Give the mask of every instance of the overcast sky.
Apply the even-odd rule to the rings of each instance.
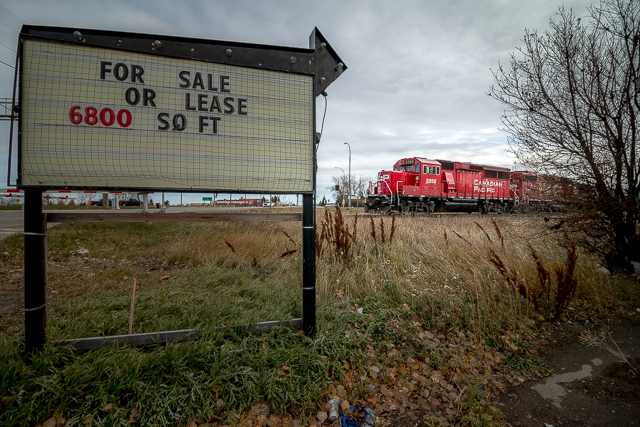
[[[437,1],[374,0],[272,1],[265,0],[151,1],[88,1],[0,0],[0,61],[14,66],[18,33],[21,23],[167,35],[307,48],[309,35],[316,25],[349,68],[328,89],[328,108],[318,155],[319,164],[317,189],[320,198],[330,193],[331,177],[343,175],[338,166],[348,172],[348,141],[352,149],[351,168],[353,176],[375,177],[378,171],[389,169],[399,158],[414,156],[472,162],[513,168],[514,160],[506,151],[506,134],[499,131],[502,106],[485,94],[492,83],[491,69],[506,61],[521,43],[525,28],[543,31],[548,28],[548,19],[556,13],[560,4],[573,9],[579,17],[586,15],[590,1],[526,0],[485,0]],[[6,185],[9,132],[9,125],[3,121],[0,125],[0,189]],[[0,98],[12,96],[14,69],[0,63]],[[319,96],[317,126],[320,131],[325,100]],[[15,167],[11,183],[15,183]],[[18,16],[18,21],[7,10]]]

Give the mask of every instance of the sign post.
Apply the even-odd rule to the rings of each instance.
[[[303,293],[302,314],[303,332],[309,336],[313,336],[316,331],[316,267],[315,260],[316,256],[315,237],[315,195],[311,194],[303,194],[302,235],[302,251],[303,273],[302,282]]]
[[[315,333],[315,214],[316,164],[315,99],[347,68],[317,28],[311,33],[307,49],[141,34],[26,25],[22,28],[19,41],[19,95],[18,187],[25,192],[25,246],[25,263],[42,262],[42,268],[25,277],[25,293],[30,299],[25,312],[29,351],[42,346],[46,321],[46,297],[42,300],[41,289],[46,289],[46,228],[43,223],[39,196],[46,190],[86,190],[103,192],[103,208],[108,209],[107,192],[186,192],[302,195],[303,285],[303,330],[308,334]],[[35,334],[35,322],[41,330]]]
[[[42,205],[42,191],[28,188],[25,192],[24,207],[24,251],[25,261],[24,266],[25,288],[25,352],[29,354],[42,349],[45,339],[45,329],[47,322],[47,279],[46,260],[47,250],[46,221],[43,216]]]

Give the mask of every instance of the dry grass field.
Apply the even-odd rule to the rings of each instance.
[[[301,316],[301,228],[299,223],[63,224],[48,230],[50,313],[47,348],[27,364],[22,357],[22,236],[15,236],[0,242],[0,425],[33,425],[53,418],[67,425],[227,425],[310,425],[324,420],[328,395],[336,396],[348,412],[350,405],[372,407],[382,425],[407,417],[437,425],[487,425],[502,422],[494,400],[506,383],[547,372],[535,355],[535,333],[563,321],[582,322],[628,306],[637,300],[637,280],[600,274],[598,260],[573,245],[568,236],[549,232],[539,217],[460,215],[381,217],[346,215],[339,211],[317,209],[317,253],[318,332],[313,339],[285,326],[259,335],[248,333],[244,327],[261,321],[294,319]],[[202,331],[199,340],[172,345],[135,348],[115,346],[83,353],[53,342],[63,339],[128,333],[132,285],[137,281],[134,333],[193,328]],[[219,326],[228,326],[225,334],[214,332]]]

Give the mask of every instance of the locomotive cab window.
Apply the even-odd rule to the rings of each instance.
[[[423,168],[423,172],[424,174],[435,175],[439,175],[440,173],[440,167],[438,166],[432,166],[424,165]]]

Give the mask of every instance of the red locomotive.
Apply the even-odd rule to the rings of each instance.
[[[511,189],[510,169],[477,164],[444,160],[430,160],[419,157],[400,159],[394,166],[393,170],[379,172],[377,183],[371,183],[365,203],[365,211],[384,212],[441,212],[446,211],[469,212],[503,212],[511,210],[515,203],[514,193]]]
[[[370,183],[365,203],[365,211],[389,213],[394,212],[475,212],[486,213],[490,212],[507,213],[516,209],[520,212],[543,210],[561,210],[575,202],[577,183],[569,179],[527,171],[511,171],[507,168],[444,160],[431,160],[419,157],[403,158],[394,164],[393,170],[379,172],[376,183]]]

